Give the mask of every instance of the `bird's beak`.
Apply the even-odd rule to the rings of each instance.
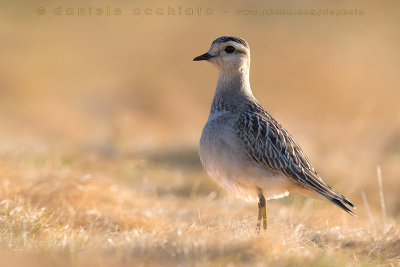
[[[208,53],[205,53],[199,56],[194,58],[193,61],[197,61],[208,60],[213,57],[215,56],[213,56]]]

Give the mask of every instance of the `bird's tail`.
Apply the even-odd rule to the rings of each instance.
[[[336,192],[335,193],[337,194],[333,195],[329,194],[330,195],[324,195],[325,198],[329,201],[342,209],[348,213],[354,216],[355,216],[355,213],[347,206],[349,206],[354,209],[356,209],[356,206],[345,197],[342,195]]]
[[[355,216],[355,214],[349,207],[356,209],[356,206],[345,197],[337,192],[323,181],[319,176],[317,173],[306,170],[307,181],[309,186],[322,196],[329,201],[342,209],[348,213],[354,216]]]

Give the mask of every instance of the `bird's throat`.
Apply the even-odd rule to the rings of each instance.
[[[220,71],[215,94],[244,94],[253,97],[250,85],[249,76],[249,68],[242,68],[242,69],[226,72],[228,71]]]

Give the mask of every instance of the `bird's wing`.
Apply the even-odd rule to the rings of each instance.
[[[346,205],[356,208],[353,204],[343,196],[335,191],[321,179],[300,147],[289,133],[266,111],[257,103],[252,103],[248,112],[241,113],[237,124],[238,134],[244,145],[246,152],[250,159],[260,165],[276,172],[281,173],[292,179],[295,183],[306,188],[313,189],[334,204],[338,206],[347,212],[354,215],[353,211],[349,209]]]

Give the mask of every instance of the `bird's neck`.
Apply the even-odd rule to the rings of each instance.
[[[252,96],[252,93],[250,85],[249,76],[249,68],[245,67],[240,69],[232,71],[228,71],[222,70],[220,71],[216,89],[216,94],[220,93],[243,94],[247,95]]]
[[[246,99],[254,99],[254,97],[251,90],[249,78],[249,68],[241,68],[243,69],[228,72],[221,70],[219,76],[215,93],[213,101],[213,104],[222,102],[225,103],[232,103]]]

